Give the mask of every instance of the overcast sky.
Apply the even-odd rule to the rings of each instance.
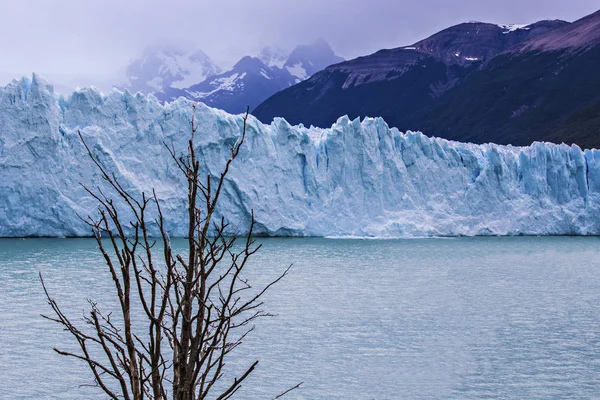
[[[0,73],[28,74],[33,71],[49,74],[106,74],[122,71],[128,62],[150,45],[175,44],[187,49],[200,48],[218,62],[232,62],[246,54],[253,54],[262,43],[287,47],[324,37],[339,55],[350,58],[371,53],[379,49],[407,45],[456,23],[473,20],[501,23],[530,23],[542,19],[561,19],[573,21],[597,10],[600,6],[597,0],[371,0],[96,0],[0,0]]]

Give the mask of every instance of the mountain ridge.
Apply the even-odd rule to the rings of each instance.
[[[229,70],[208,76],[204,80],[184,88],[169,87],[153,93],[160,101],[173,101],[179,97],[183,97],[234,113],[244,112],[247,107],[254,108],[270,96],[282,90],[306,79],[316,72],[342,59],[335,54],[327,42],[323,39],[319,39],[311,44],[298,46],[288,55],[284,57],[281,50],[274,48],[263,48],[258,57],[246,56],[241,59]]]
[[[189,53],[177,48],[156,46],[145,49],[141,57],[131,62],[126,69],[128,84],[124,87],[133,92],[151,93],[165,90],[169,88],[177,88],[189,86],[190,80],[203,80],[213,75],[220,73],[221,69],[203,52],[199,49]]]
[[[268,122],[279,115],[293,124],[301,124],[328,127],[342,114],[351,117],[382,116],[387,122],[401,130],[421,130],[428,134],[458,140],[479,143],[492,142],[504,144],[527,145],[536,140],[546,140],[574,142],[586,147],[600,146],[600,139],[594,137],[592,118],[584,119],[597,109],[589,89],[600,90],[600,85],[592,72],[595,43],[599,42],[600,11],[572,23],[558,20],[546,20],[527,25],[508,26],[476,22],[459,24],[441,31],[411,45],[385,50],[330,66],[307,80],[276,94],[252,111],[261,121]],[[572,106],[565,103],[564,121],[553,132],[551,124],[544,125],[540,121],[561,112],[557,107],[558,102],[541,101],[545,91],[559,97],[560,90],[575,97]],[[572,37],[585,39],[585,46],[576,46],[577,51],[564,52],[571,58],[561,58],[556,53],[559,49],[543,50],[544,43],[558,42],[556,38],[565,37],[562,47],[574,42]],[[513,102],[502,93],[502,87],[493,86],[502,79],[504,87],[510,84],[509,74],[517,76],[523,75],[518,87],[513,88]],[[564,70],[576,77],[577,91],[572,90],[560,72],[567,62],[572,66]],[[548,75],[543,85],[525,85],[545,75],[545,68],[557,73],[558,79]],[[542,50],[555,55],[544,58],[546,65],[530,60]],[[536,133],[531,129],[523,129],[523,124],[513,122],[530,120],[533,126],[545,126]],[[535,100],[521,92],[525,86],[540,92]],[[585,130],[585,134],[573,134],[577,126]],[[489,88],[489,94],[475,86]],[[493,99],[502,95],[502,102],[498,103]],[[579,68],[581,72],[578,77],[573,68]],[[472,104],[473,113],[464,104]],[[560,85],[561,90],[553,89],[553,85]],[[525,70],[518,72],[520,62]],[[582,55],[587,50],[588,62]],[[500,60],[512,60],[515,65]],[[490,119],[481,123],[481,117]],[[581,62],[571,61],[581,57]]]

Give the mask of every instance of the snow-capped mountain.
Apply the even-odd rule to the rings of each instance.
[[[269,67],[273,67],[282,68],[286,63],[290,55],[289,52],[278,47],[272,46],[263,46],[256,58],[257,58],[262,62]]]
[[[213,76],[186,89],[169,89],[155,95],[160,101],[172,101],[181,96],[196,101],[200,101],[212,107],[219,108],[231,113],[242,113],[249,107],[255,107],[271,95],[294,84],[297,80],[285,69],[266,65],[258,58],[247,56],[236,63],[232,69],[221,74]]]
[[[165,47],[158,47],[146,50],[142,56],[130,63],[126,71],[128,82],[125,88],[135,93],[139,91],[145,94],[164,91],[173,88],[184,88],[204,80],[209,77],[221,73],[220,69],[205,53],[200,50],[190,53],[175,48]]]
[[[309,45],[298,46],[288,55],[284,50],[274,47],[264,47],[257,57],[246,56],[236,63],[233,68],[225,72],[211,76],[185,88],[173,86],[153,93],[160,101],[172,101],[180,97],[202,102],[213,107],[222,109],[231,113],[240,113],[245,111],[249,106],[252,110],[270,96],[297,83],[309,77],[314,73],[333,63],[343,60],[334,54],[333,50],[322,38]]]
[[[391,236],[543,234],[600,234],[600,151],[540,142],[527,147],[459,143],[390,128],[381,118],[350,121],[346,116],[327,129],[291,126],[282,118],[267,126],[250,116],[246,140],[226,179],[217,213],[228,218],[230,233],[244,233],[253,209],[256,221],[255,234],[291,236]],[[78,183],[103,187],[109,197],[113,195],[86,154],[77,132],[81,133],[98,160],[135,196],[155,188],[165,214],[166,228],[171,236],[186,235],[185,182],[162,143],[171,143],[178,154],[186,149],[192,113],[191,101],[182,99],[163,105],[154,97],[114,90],[105,95],[94,89],[82,89],[66,97],[54,95],[52,87],[37,76],[0,87],[0,236],[79,236],[91,234],[78,215],[95,215],[96,203]],[[218,174],[243,126],[242,118],[200,104],[195,115],[199,131],[196,142],[202,176]]]
[[[345,60],[335,54],[328,43],[322,37],[311,44],[297,46],[290,54],[285,62],[284,66],[296,79],[296,83],[307,79],[316,73],[331,65],[344,61]]]
[[[472,22],[460,24],[443,30],[404,49],[414,49],[414,50],[434,57],[448,65],[467,66],[487,61],[502,52],[518,44],[530,39],[542,36],[552,31],[568,25],[566,21],[555,20],[551,21],[541,21],[527,25],[512,24],[508,25],[500,25],[481,22]]]

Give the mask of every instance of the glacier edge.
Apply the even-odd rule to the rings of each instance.
[[[600,235],[600,152],[563,144],[537,143],[524,147],[460,143],[391,128],[380,118],[367,118],[362,121],[342,117],[329,129],[289,125],[284,119],[276,119],[268,126],[250,117],[246,142],[230,171],[219,211],[231,223],[230,232],[241,233],[247,229],[251,209],[255,211],[258,233],[265,235],[391,237],[478,235]],[[86,154],[77,134],[79,130],[98,159],[117,176],[120,182],[135,194],[155,188],[168,217],[168,230],[173,237],[185,235],[185,184],[164,147],[164,141],[184,152],[189,135],[192,108],[183,98],[162,106],[154,97],[113,90],[105,95],[92,88],[80,89],[67,97],[57,96],[42,78],[36,75],[0,87],[0,237],[45,236],[90,236],[90,230],[77,216],[93,215],[97,206],[79,183],[94,187],[104,184]],[[196,145],[204,174],[217,175],[227,157],[230,145],[236,141],[243,123],[241,115],[235,116],[200,104],[195,116],[199,126]]]

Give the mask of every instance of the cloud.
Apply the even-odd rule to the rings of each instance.
[[[50,74],[105,74],[122,71],[128,62],[148,46],[167,44],[189,49],[201,48],[215,60],[229,63],[246,54],[256,52],[262,44],[273,44],[284,47],[309,42],[319,37],[325,37],[337,52],[347,58],[371,53],[380,49],[409,44],[451,25],[468,20],[477,20],[504,23],[527,23],[542,19],[559,19],[573,20],[595,11],[597,0],[505,0],[496,2],[476,0],[411,0],[176,0],[171,1],[157,0],[1,0],[0,11],[2,17],[0,51],[3,59],[0,72],[27,74],[34,71]]]

